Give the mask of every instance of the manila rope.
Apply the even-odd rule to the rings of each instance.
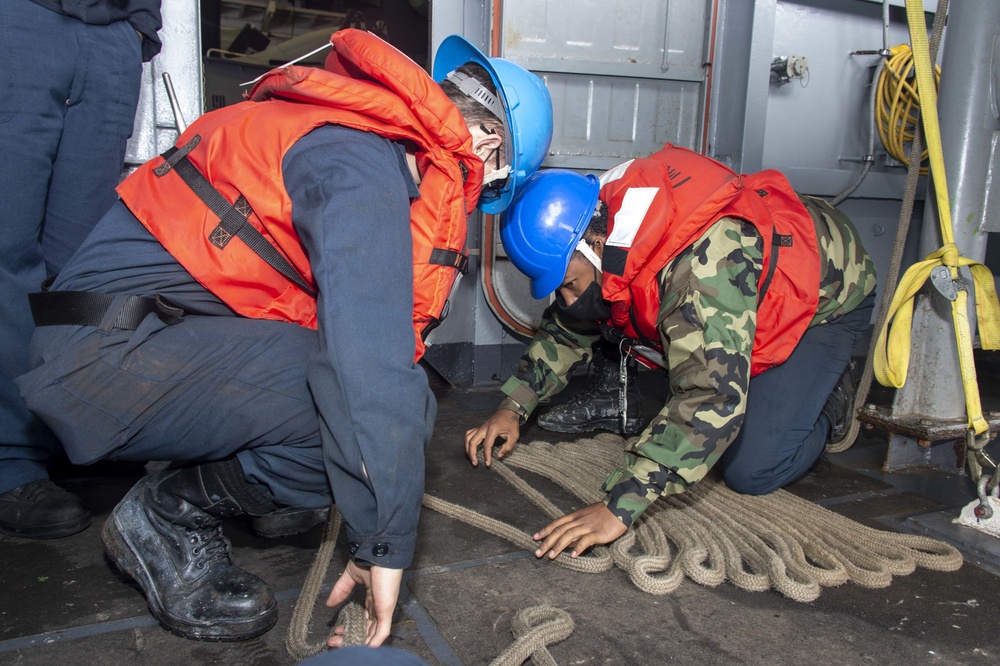
[[[851,581],[868,588],[886,588],[894,575],[908,575],[918,566],[940,571],[954,571],[962,565],[962,555],[952,546],[924,536],[896,533],[870,528],[781,490],[762,496],[744,496],[731,491],[719,480],[710,475],[684,494],[661,497],[628,532],[609,547],[594,548],[592,554],[571,558],[564,551],[553,563],[584,573],[602,573],[616,566],[626,571],[635,586],[647,593],[661,595],[674,591],[686,576],[698,583],[712,587],[727,580],[744,591],[764,591],[772,588],[799,602],[816,600],[823,586],[835,586]],[[620,460],[626,442],[618,436],[604,435],[556,444],[534,442],[520,445],[502,462],[495,460],[490,468],[553,519],[565,513],[511,470],[515,468],[545,476],[587,504],[601,499],[600,483]],[[547,644],[566,637],[572,630],[572,620],[557,610],[528,609],[522,629],[514,628],[517,641],[494,661],[492,666],[516,666],[530,654],[537,664]],[[340,520],[331,514],[330,524],[293,614],[288,643],[289,653],[301,659],[325,648],[325,641],[310,646],[305,639],[315,599],[328,566]],[[529,551],[538,547],[530,535],[510,525],[431,495],[424,495],[424,506],[503,538]]]

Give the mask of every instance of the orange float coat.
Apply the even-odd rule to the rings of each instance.
[[[820,271],[815,223],[786,179],[778,172],[770,169],[753,175],[740,175],[721,164],[692,151],[669,145],[647,158],[633,160],[604,175],[599,198],[608,205],[609,227],[603,258],[603,298],[611,303],[611,324],[628,335],[661,346],[656,324],[660,307],[659,273],[669,262],[691,245],[709,226],[725,216],[746,220],[755,226],[763,239],[763,271],[758,283],[757,328],[751,357],[751,374],[756,374],[786,361],[814,317],[818,303]]]
[[[321,125],[332,124],[375,133],[391,140],[412,142],[416,150],[421,196],[410,203],[410,226],[413,240],[415,361],[424,354],[423,334],[439,321],[458,273],[467,266],[467,218],[478,201],[483,174],[482,162],[472,151],[472,139],[462,115],[437,84],[411,60],[375,36],[358,30],[342,30],[332,35],[333,50],[323,68],[291,66],[270,72],[253,87],[247,101],[200,116],[178,140],[176,148],[144,164],[118,187],[118,193],[130,210],[192,276],[240,315],[316,327],[316,294],[308,257],[292,223],[292,203],[283,185],[281,166],[286,152],[303,136]],[[177,163],[187,161],[225,201],[212,207],[180,175]],[[293,269],[283,274],[244,241],[246,233],[231,237],[244,221],[253,228],[241,230],[277,249],[280,262]]]

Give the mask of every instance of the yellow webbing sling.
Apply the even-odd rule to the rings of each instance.
[[[985,454],[981,451],[989,440],[989,424],[983,416],[973,356],[972,332],[967,313],[967,292],[958,267],[968,266],[974,282],[977,319],[981,344],[984,349],[1000,349],[1000,307],[991,271],[981,264],[961,256],[954,240],[947,181],[945,175],[937,111],[937,95],[933,80],[922,1],[907,0],[906,5],[920,100],[920,110],[930,158],[931,172],[935,188],[943,246],[910,268],[900,280],[883,327],[879,333],[874,360],[874,372],[881,385],[901,388],[905,383],[910,355],[910,339],[914,297],[928,279],[950,300],[968,417],[969,464],[973,479],[978,482]]]

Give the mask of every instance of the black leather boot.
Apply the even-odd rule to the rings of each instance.
[[[134,580],[144,592],[151,612],[164,627],[187,638],[210,640],[238,640],[252,638],[269,630],[277,621],[277,606],[271,589],[264,581],[234,565],[230,556],[231,544],[222,533],[221,519],[240,515],[246,512],[236,494],[247,504],[258,500],[241,488],[235,492],[223,483],[230,465],[239,465],[234,460],[156,473],[146,477],[134,486],[113,511],[102,531],[102,537],[108,554],[122,572]]]
[[[41,539],[59,538],[75,534],[87,528],[91,523],[90,513],[77,496],[57,486],[50,479],[41,479],[23,485],[0,495],[0,533],[24,538]]]
[[[540,427],[546,430],[563,433],[579,433],[603,430],[626,436],[631,436],[640,433],[647,423],[642,417],[640,397],[637,381],[638,370],[631,362],[627,369],[627,415],[623,432],[620,414],[620,355],[617,346],[602,340],[594,344],[591,371],[587,386],[565,403],[549,408],[539,415],[537,422]]]
[[[854,401],[858,378],[857,377],[858,367],[855,361],[851,360],[821,410],[829,419],[831,426],[828,444],[838,444],[845,439],[850,429],[850,424],[854,417]]]

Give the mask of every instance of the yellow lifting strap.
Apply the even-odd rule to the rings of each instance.
[[[961,256],[955,244],[937,113],[937,95],[934,83],[923,11],[923,3],[919,0],[905,0],[920,99],[920,110],[927,143],[944,246],[910,268],[901,279],[878,337],[874,361],[875,376],[882,385],[900,388],[905,383],[910,355],[910,339],[914,297],[930,277],[934,286],[951,301],[953,318],[970,431],[984,444],[989,439],[989,425],[982,413],[973,355],[972,331],[967,313],[967,292],[958,267],[969,267],[974,283],[977,320],[981,344],[984,349],[1000,349],[1000,307],[992,273],[980,263]]]

